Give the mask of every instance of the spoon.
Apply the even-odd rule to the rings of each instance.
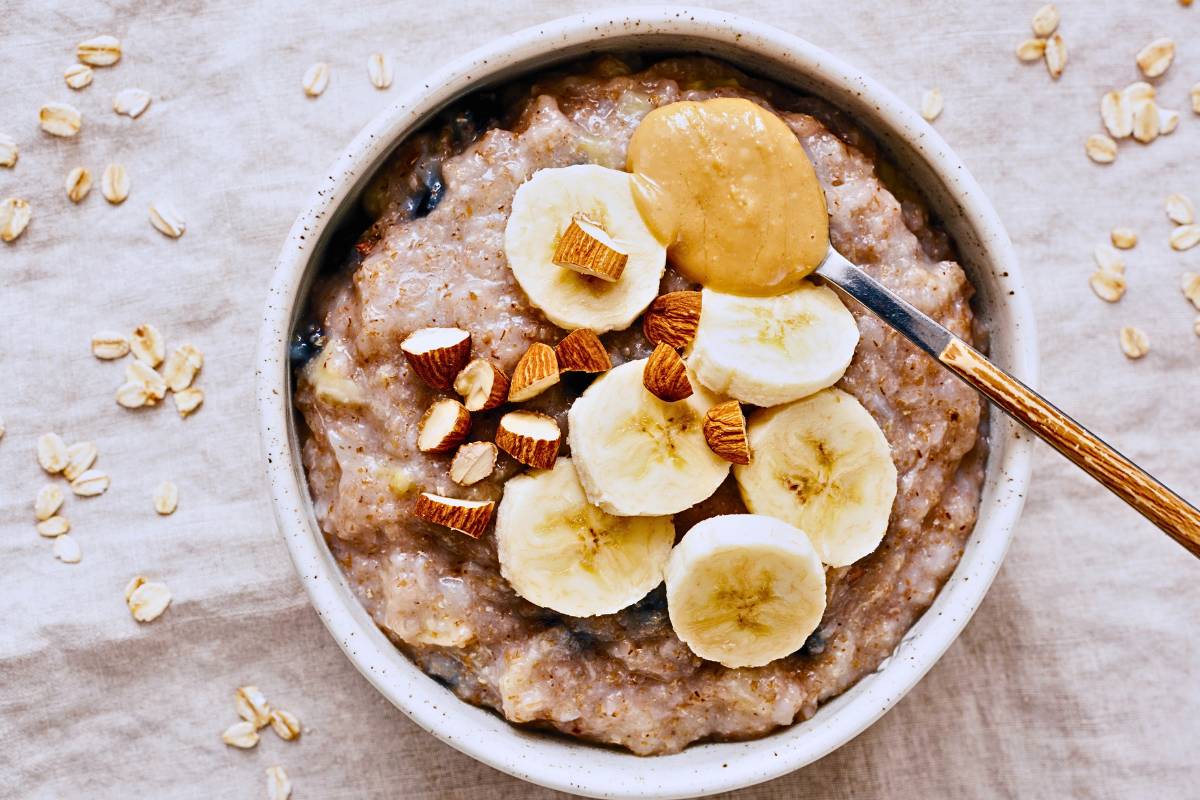
[[[1200,558],[1200,511],[1013,376],[1006,373],[956,335],[882,285],[831,247],[815,273],[854,298],[948,369],[1123,500],[1195,556]]]

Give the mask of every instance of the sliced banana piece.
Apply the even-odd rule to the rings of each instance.
[[[727,476],[730,464],[709,449],[703,431],[704,414],[720,400],[698,385],[691,397],[675,402],[666,402],[649,393],[642,384],[647,358],[622,364],[606,373],[589,386],[572,406],[567,417],[572,458],[588,499],[603,510],[621,516],[657,516],[677,513],[711,496]]]
[[[662,581],[664,567],[674,542],[674,527],[670,517],[621,517],[608,514],[588,502],[570,459],[560,459],[552,469],[532,472],[508,480],[499,508],[495,532],[502,575],[517,593],[534,604],[573,616],[584,617],[617,612],[641,599]]]
[[[773,517],[750,514],[714,516],[695,525],[672,551],[665,571],[668,611],[674,631],[696,655],[731,668],[761,666],[797,651],[820,622],[826,606],[826,586],[824,570],[814,547],[804,532]]]
[[[796,289],[774,297],[744,297],[703,290],[700,319],[689,363],[700,383],[714,391],[757,406],[771,406],[799,399],[837,382],[852,359],[860,335],[853,317],[832,289],[806,282]]]
[[[788,405],[756,412],[749,420],[748,437],[754,457],[750,464],[733,468],[746,507],[753,513],[771,515],[806,531],[825,565],[846,566],[875,550],[884,536],[897,490],[897,472],[887,440],[872,416],[853,396],[832,387],[810,397]]]
[[[655,238],[634,204],[630,174],[594,165],[579,165],[541,170],[517,189],[505,233],[505,252],[512,272],[532,305],[540,309],[551,322],[566,329],[589,328],[598,333],[627,328],[655,298],[665,267],[666,247]],[[578,217],[599,228],[628,257],[618,279],[612,282],[588,276],[553,263],[559,239]]]

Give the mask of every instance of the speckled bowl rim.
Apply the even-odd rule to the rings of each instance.
[[[689,797],[736,789],[781,776],[824,756],[865,730],[916,684],[955,639],[982,600],[1007,550],[1030,477],[1030,438],[993,412],[989,465],[979,518],[961,561],[933,603],[880,669],[825,705],[810,719],[754,741],[696,745],[672,756],[641,757],[510,726],[496,715],[462,702],[411,664],[380,632],[355,598],[317,528],[300,463],[290,399],[288,339],[329,232],[397,141],[422,124],[433,112],[480,85],[498,83],[561,58],[606,49],[646,49],[709,53],[828,98],[864,123],[928,196],[957,243],[979,294],[977,302],[991,329],[993,359],[1031,383],[1037,379],[1036,335],[1031,309],[1010,242],[999,219],[976,182],[938,134],[902,101],[854,68],[804,40],[752,20],[715,11],[674,7],[649,7],[600,11],[561,19],[508,35],[460,58],[404,93],[401,99],[369,124],[334,163],[288,236],[271,283],[259,347],[257,392],[262,443],[275,513],[298,572],[320,618],[357,668],[379,691],[420,726],[453,747],[506,773],[552,789],[603,798]]]

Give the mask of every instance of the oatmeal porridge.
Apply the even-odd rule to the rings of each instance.
[[[976,517],[987,450],[976,394],[874,317],[809,280],[781,295],[749,299],[717,292],[645,230],[628,173],[631,140],[648,115],[720,99],[784,125],[813,169],[828,216],[828,240],[845,256],[968,342],[978,341],[968,280],[925,206],[863,132],[838,110],[708,59],[672,58],[651,63],[608,57],[470,99],[403,143],[363,196],[366,230],[312,292],[310,323],[293,344],[304,463],[315,510],[329,545],[373,620],[421,669],[466,701],[494,709],[509,720],[648,755],[676,752],[696,741],[750,739],[803,719],[881,665],[957,564]],[[766,563],[795,565],[795,601],[777,606],[789,635],[741,639],[732,629],[717,637],[737,652],[703,646],[704,626],[684,615],[726,589],[698,598],[684,587],[719,584],[725,570],[759,570]],[[782,325],[797,315],[818,320],[828,339],[804,346],[821,374],[761,385],[722,348],[746,325]],[[840,441],[872,479],[845,478],[857,515],[826,507],[789,508],[805,490],[797,481],[772,486],[770,468],[828,456],[830,419],[855,429]],[[520,261],[555,202],[574,202],[581,181],[610,200],[600,210],[582,207],[551,233],[556,268],[590,289],[564,306],[558,273],[534,273]],[[621,546],[598,551],[601,563],[546,569],[547,555],[522,537],[533,526],[544,532],[619,530]],[[657,463],[617,421],[635,418],[668,428],[673,457]],[[736,558],[758,551],[764,559],[722,560],[711,531],[726,520],[770,522],[730,533]],[[824,537],[814,530],[876,530]],[[772,639],[764,656],[745,643]],[[621,302],[589,304],[616,293]]]

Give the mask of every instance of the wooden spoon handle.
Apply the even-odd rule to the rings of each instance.
[[[832,248],[815,273],[850,295],[991,401],[1125,501],[1200,559],[1200,512],[1016,378],[1003,371],[947,329],[891,291]]]
[[[953,337],[937,356],[939,361],[1012,417],[1046,441],[1064,456],[1120,497],[1194,555],[1200,558],[1200,511],[1170,490],[1113,448],[1017,379],[1004,372],[959,338]]]

